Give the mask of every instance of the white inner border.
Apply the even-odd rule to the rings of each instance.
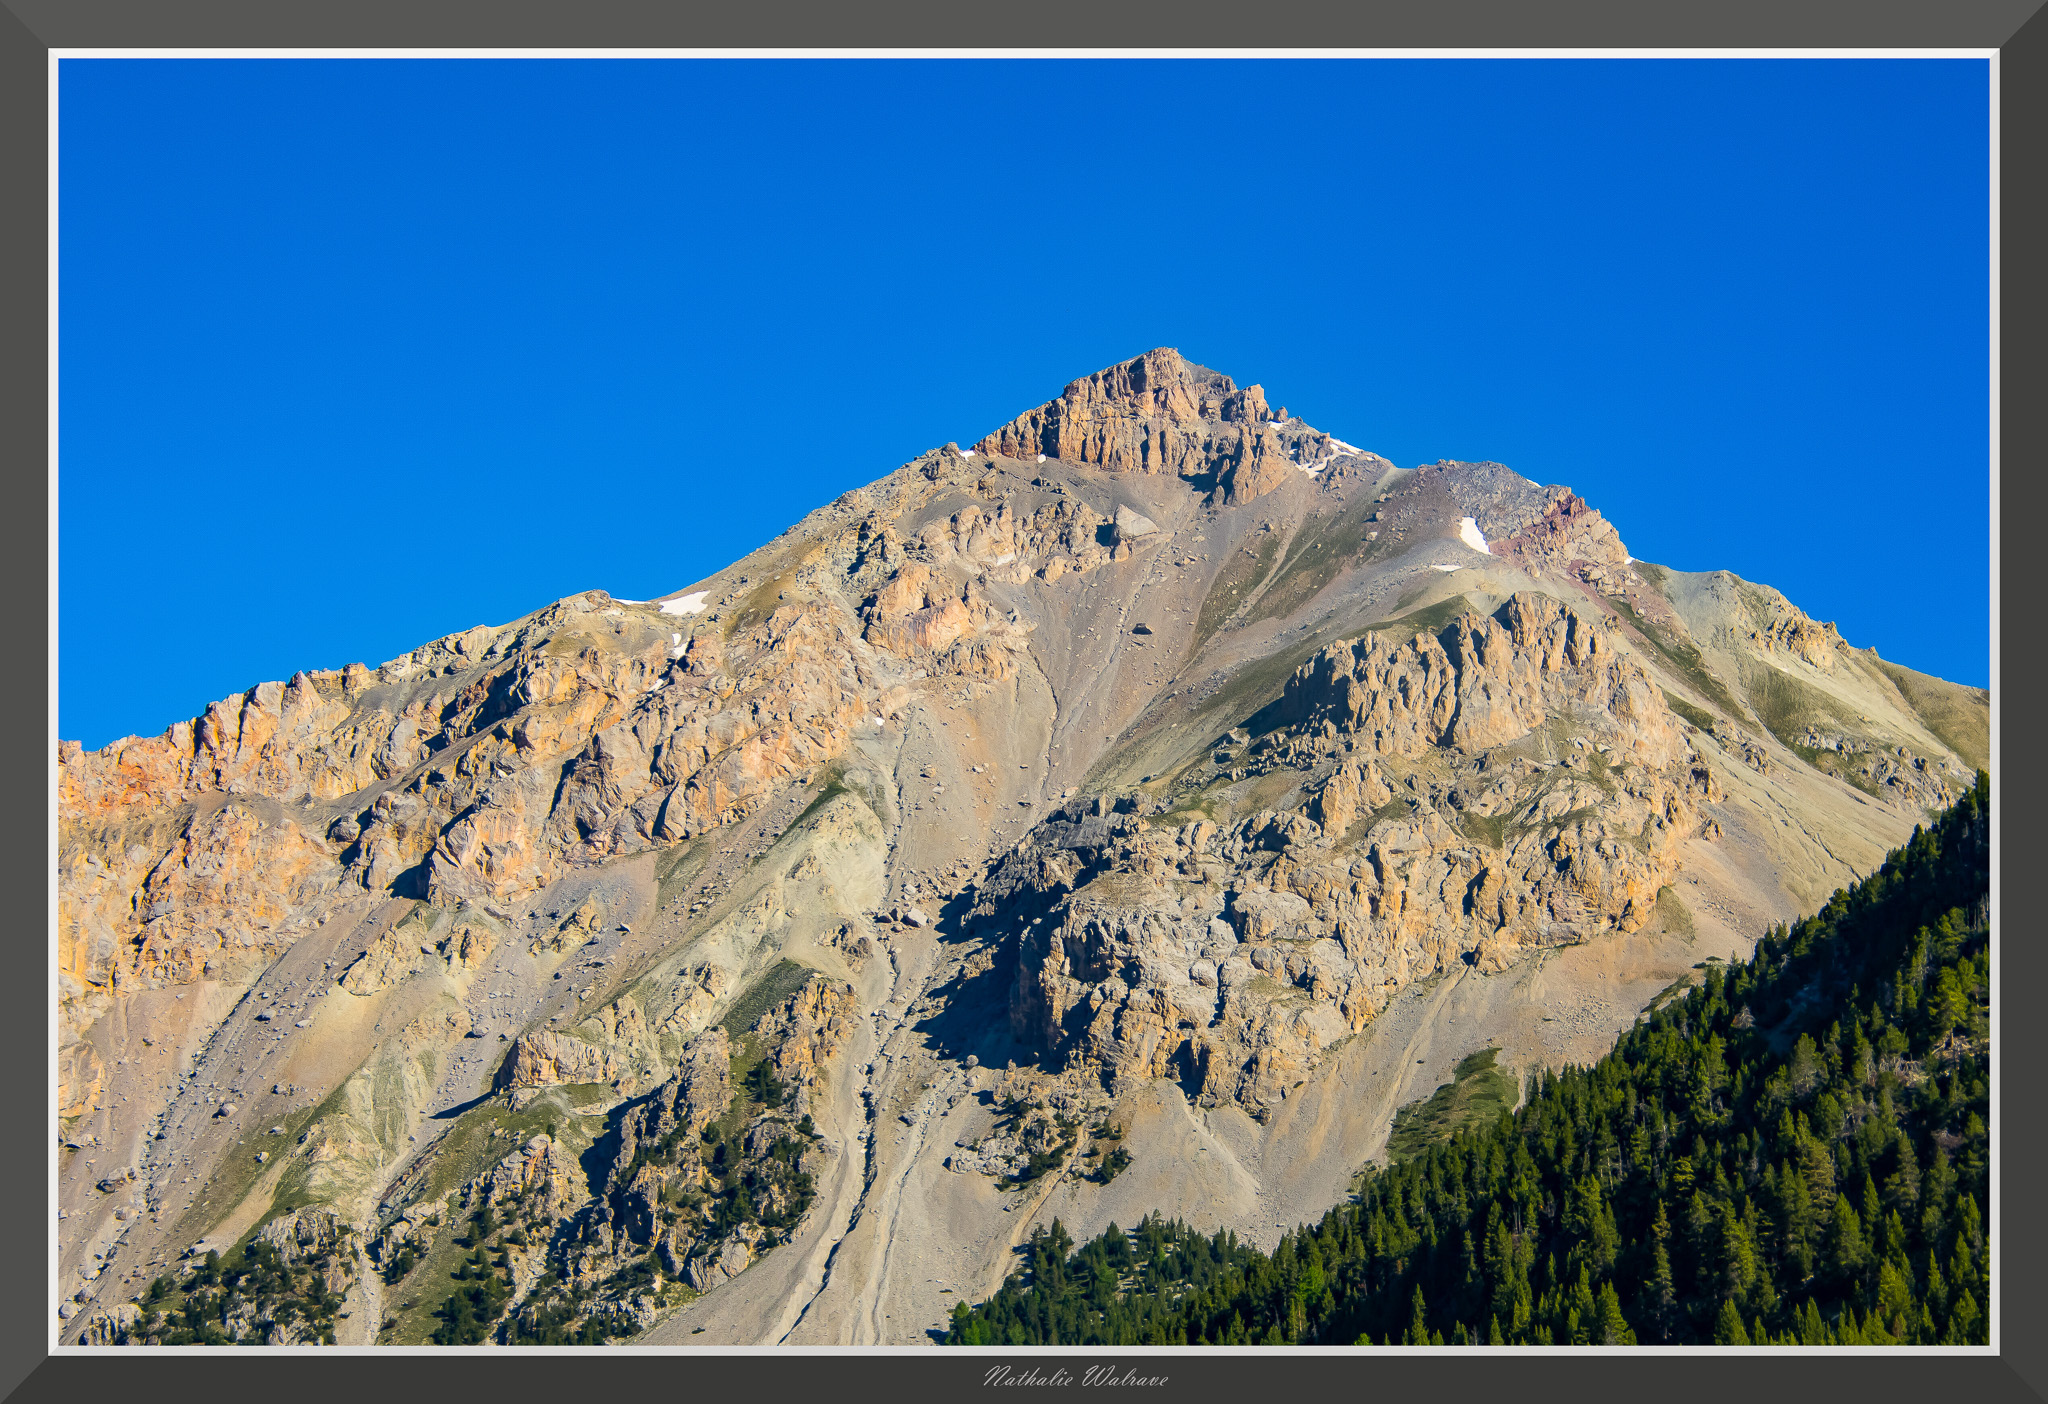
[[[1891,59],[1989,59],[1991,202],[1991,393],[1987,407],[1991,424],[1991,517],[1991,775],[1999,772],[1999,538],[1999,409],[1999,51],[1995,49],[50,49],[49,54],[49,548],[49,728],[45,742],[49,781],[49,875],[48,1145],[57,1139],[57,605],[57,232],[59,64],[67,59],[1236,59]],[[1999,1352],[1999,1278],[2006,1258],[1999,1237],[1999,928],[1999,812],[2002,787],[1992,784],[1991,807],[1991,1199],[1987,1229],[1991,1245],[1990,1347],[1709,1347],[1715,1355],[1995,1355]],[[1568,1355],[1691,1355],[1703,1347],[1447,1347],[1285,1347],[1309,1355],[1467,1355],[1473,1353]],[[794,1351],[808,1355],[916,1355],[933,1347],[781,1347],[620,1347],[654,1355],[764,1355]],[[268,1353],[299,1355],[438,1355],[485,1352],[499,1347],[268,1347]],[[1092,1355],[1271,1355],[1271,1347],[1058,1347]],[[57,1286],[57,1163],[52,1155],[49,1172],[49,1303],[64,1300]],[[61,1343],[52,1305],[48,1345],[54,1355],[96,1355],[110,1349],[179,1355],[185,1347],[84,1347]],[[549,1355],[589,1355],[591,1347],[521,1347]],[[970,1355],[1013,1357],[1009,1347],[953,1347]]]

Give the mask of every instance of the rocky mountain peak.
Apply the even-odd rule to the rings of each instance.
[[[1188,361],[1174,348],[1159,348],[1072,382],[1059,397],[1025,413],[976,443],[976,451],[997,458],[1082,463],[1117,473],[1175,474],[1215,493],[1215,502],[1233,504],[1262,496],[1285,481],[1292,470],[1315,475],[1345,457],[1371,458],[1360,450],[1270,408],[1260,385],[1239,388],[1230,377]]]

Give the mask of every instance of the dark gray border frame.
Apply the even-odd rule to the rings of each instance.
[[[2048,463],[2048,425],[2039,389],[2048,377],[2034,329],[2048,322],[2048,276],[2036,260],[2045,224],[2040,172],[2048,169],[2048,20],[2033,18],[2042,0],[1732,0],[1684,9],[1634,0],[1453,0],[1405,13],[1330,13],[1311,3],[1108,10],[1092,0],[1051,0],[1001,11],[915,0],[890,13],[788,0],[714,14],[625,0],[550,5],[531,0],[369,0],[320,8],[241,0],[171,6],[163,0],[0,0],[0,356],[0,434],[14,507],[6,515],[0,579],[16,601],[48,600],[46,51],[90,47],[950,47],[1086,43],[1089,47],[2000,48],[2003,461]],[[1891,1356],[1598,1357],[1202,1356],[1028,1356],[1041,1371],[1112,1360],[1172,1379],[1145,1397],[1244,1399],[1279,1391],[1341,1398],[1418,1393],[1507,1397],[1610,1393],[1672,1400],[1872,1398],[1951,1401],[2048,1399],[2047,1313],[2031,1259],[2043,1242],[2044,1211],[2026,1169],[2042,1163],[2042,1122],[2026,1093],[2002,1099],[1997,1156],[2017,1173],[2000,1177],[2000,1359]],[[0,1262],[0,1392],[35,1400],[135,1391],[261,1390],[444,1399],[509,1384],[522,1395],[590,1387],[649,1396],[709,1390],[835,1396],[849,1390],[931,1399],[976,1394],[993,1359],[976,1356],[665,1356],[623,1351],[604,1356],[308,1357],[257,1353],[47,1359],[47,1160],[36,1153],[0,1160]],[[13,802],[0,808],[0,855],[9,887],[40,915],[47,890],[48,690],[19,683],[0,694],[0,782]],[[0,1048],[23,1082],[44,1087],[50,1014],[41,978],[0,985]],[[2048,955],[2030,940],[2023,913],[2018,938],[2000,940],[2002,1009],[2048,980]],[[2001,1067],[2041,1062],[2040,1021],[2001,1019]],[[2035,851],[2040,823],[2021,806],[1998,803],[2001,857]],[[2011,731],[2003,699],[2034,697],[2034,662],[2001,650],[2000,729]],[[2040,488],[2020,474],[2000,481],[2000,507],[2020,523],[2042,520]],[[2040,761],[2003,746],[1998,795],[2040,787]],[[22,965],[42,971],[45,920],[17,922]],[[2003,591],[2010,557],[2001,538],[2001,604],[2017,611],[2024,595]],[[48,653],[43,614],[16,626]],[[2018,910],[2002,863],[2002,909]]]

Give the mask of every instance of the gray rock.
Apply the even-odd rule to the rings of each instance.
[[[1114,519],[1116,534],[1119,542],[1128,541],[1158,533],[1159,529],[1153,521],[1127,506],[1119,506]]]

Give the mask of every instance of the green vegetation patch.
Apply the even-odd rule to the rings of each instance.
[[[1717,719],[1710,713],[1668,690],[1663,690],[1664,697],[1671,710],[1693,726],[1710,733],[1714,730]]]
[[[657,909],[664,908],[688,892],[692,883],[711,855],[712,847],[708,836],[700,835],[660,852],[656,858]]]
[[[267,1135],[268,1127],[239,1139],[236,1145],[222,1156],[214,1171],[169,1235],[171,1241],[192,1241],[217,1224],[246,1199],[263,1176],[274,1171],[276,1160],[294,1150],[299,1137],[318,1117],[332,1110],[338,1102],[338,1091],[318,1106],[288,1113],[272,1124],[284,1126],[283,1135]],[[301,1191],[307,1168],[302,1160],[293,1160],[282,1169],[271,1206],[243,1236],[244,1241],[276,1215],[312,1201]],[[269,1162],[259,1163],[255,1158],[258,1152],[268,1152]]]
[[[1950,683],[1878,659],[1876,665],[1895,684],[1915,713],[1933,735],[1969,765],[1981,769],[1989,767],[1989,692]]]
[[[1685,996],[1695,985],[1695,980],[1691,972],[1687,972],[1660,991],[1650,1002],[1646,1008],[1642,1017],[1664,1008],[1674,1000]]]
[[[1329,835],[1338,848],[1349,848],[1358,846],[1374,826],[1384,821],[1406,819],[1414,813],[1415,803],[1405,795],[1397,795],[1371,811],[1358,814],[1341,834]],[[1485,844],[1485,840],[1467,830],[1467,836],[1477,843]],[[1510,828],[1504,832],[1510,835],[1516,831]]]
[[[1811,725],[1849,731],[1849,723],[1831,698],[1819,690],[1764,663],[1747,666],[1745,686],[1756,714],[1772,735],[1814,769],[1841,780],[1874,797],[1878,794],[1874,783],[1854,769],[1854,755],[1815,748],[1804,743],[1805,729]]]
[[[787,826],[778,840],[800,829],[815,815],[823,809],[836,797],[855,793],[845,781],[843,771],[838,766],[831,766],[821,772],[819,792],[799,815]]]
[[[268,1242],[254,1241],[234,1246],[226,1256],[210,1251],[195,1271],[181,1278],[170,1274],[156,1278],[140,1302],[141,1315],[131,1339],[166,1346],[193,1345],[268,1344],[274,1332],[284,1332],[314,1343],[335,1345],[335,1323],[346,1294],[349,1277],[348,1261],[330,1253],[311,1260],[290,1263]]]
[[[1133,1158],[1124,1143],[1125,1128],[1119,1124],[1112,1124],[1105,1119],[1089,1128],[1090,1144],[1081,1159],[1096,1162],[1086,1178],[1095,1183],[1105,1185],[1111,1182],[1131,1164]]]
[[[1220,772],[1199,788],[1176,793],[1171,810],[1145,820],[1147,828],[1176,828],[1197,820],[1204,820],[1221,825],[1228,806],[1216,791],[1232,783],[1227,772]],[[1182,769],[1192,768],[1206,758],[1205,754]]]
[[[1468,597],[1461,593],[1424,607],[1369,626],[1364,632],[1395,635],[1395,642],[1404,643],[1423,633],[1438,634],[1463,614],[1478,612]]]
[[[1234,548],[1231,560],[1220,568],[1199,610],[1188,653],[1189,659],[1197,656],[1206,644],[1252,595],[1272,571],[1279,556],[1281,543],[1277,532],[1257,533],[1255,546]]]
[[[1459,811],[1459,823],[1462,830],[1469,839],[1483,847],[1498,850],[1505,849],[1510,815],[1482,815],[1470,810]]]
[[[810,968],[792,960],[782,959],[757,979],[734,1001],[722,1023],[730,1039],[737,1041],[773,1007],[798,992],[815,972]]]
[[[1598,809],[1589,806],[1570,810],[1554,818],[1542,821],[1539,827],[1541,832],[1546,835],[1554,835],[1575,824],[1582,824],[1598,817]]]
[[[1435,1145],[1443,1144],[1468,1127],[1484,1125],[1513,1109],[1521,1092],[1516,1079],[1495,1065],[1500,1049],[1489,1048],[1465,1057],[1455,1068],[1452,1081],[1439,1087],[1430,1097],[1398,1109],[1386,1148],[1389,1162],[1396,1165],[1411,1159]]]
[[[586,1114],[615,1096],[605,1084],[568,1084],[547,1088],[523,1108],[514,1110],[506,1096],[496,1096],[462,1113],[432,1149],[432,1162],[415,1199],[431,1200],[488,1171],[533,1136],[545,1132],[557,1138],[570,1153],[579,1152],[598,1137],[600,1118]]]
[[[1671,886],[1665,884],[1657,892],[1655,915],[1666,932],[1683,937],[1689,941],[1696,936],[1696,928],[1692,914]]]
[[[477,1343],[490,1333],[509,1292],[509,1271],[496,1261],[509,1234],[524,1243],[545,1244],[555,1226],[539,1214],[528,1216],[515,1204],[504,1219],[489,1214],[438,1229],[424,1248],[400,1253],[384,1266],[386,1316],[378,1337],[381,1344]],[[404,1203],[432,1201],[484,1174],[537,1133],[549,1133],[568,1157],[582,1156],[604,1134],[606,1118],[593,1114],[615,1095],[604,1084],[567,1084],[546,1088],[523,1108],[515,1111],[506,1097],[496,1097],[463,1113],[431,1151],[427,1171]]]
[[[1315,597],[1350,564],[1382,553],[1389,544],[1364,540],[1365,522],[1377,509],[1371,493],[1362,483],[1355,499],[1332,516],[1310,519],[1296,536],[1284,561],[1261,593],[1247,621],[1284,617]]]
[[[1749,722],[1744,710],[1726,686],[1706,668],[1703,656],[1695,645],[1666,631],[1642,617],[1625,598],[1609,595],[1608,600],[1616,610],[1689,685],[1731,720],[1746,726]]]
[[[773,574],[752,589],[727,618],[723,635],[729,638],[733,633],[765,622],[781,602],[780,597],[796,583],[797,571],[793,569]]]

